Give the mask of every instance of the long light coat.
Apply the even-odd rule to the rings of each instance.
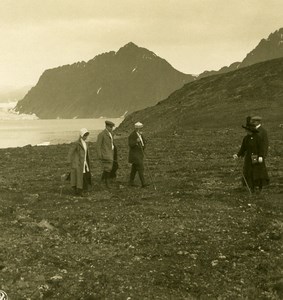
[[[72,144],[68,154],[68,162],[70,163],[71,167],[71,186],[76,188],[83,189],[83,177],[85,153],[85,151],[80,138],[77,141]],[[87,150],[86,160],[90,171],[90,166],[89,151]]]
[[[104,170],[105,171],[109,172],[112,170],[114,158],[114,147],[112,150],[112,142],[111,138],[107,129],[106,129],[99,133],[96,144],[97,155],[99,160],[102,162],[102,166]],[[113,138],[113,133],[112,136]],[[114,145],[114,140],[113,143]]]

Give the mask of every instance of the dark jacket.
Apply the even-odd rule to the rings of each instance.
[[[146,142],[146,141],[142,134],[140,134],[142,138],[144,146],[139,142],[137,142],[138,136],[137,132],[135,131],[134,131],[129,135],[128,139],[129,151],[129,160],[128,158],[129,163],[139,164],[143,164],[144,153]]]

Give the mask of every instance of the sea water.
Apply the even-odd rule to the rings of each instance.
[[[79,136],[79,132],[81,128],[87,128],[90,133],[88,140],[91,141],[96,141],[98,133],[105,128],[105,118],[91,119],[55,119],[41,120],[32,115],[18,115],[8,109],[14,104],[0,103],[0,148],[21,147],[27,145],[44,145],[68,143],[75,141]],[[117,126],[121,123],[122,118],[107,118],[110,120]]]

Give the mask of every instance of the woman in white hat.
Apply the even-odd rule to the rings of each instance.
[[[72,144],[71,148],[69,152],[68,159],[71,165],[71,185],[74,190],[76,195],[82,196],[83,190],[87,191],[91,185],[91,179],[89,154],[88,147],[86,141],[89,135],[89,131],[85,128],[80,129],[80,135],[78,140]]]

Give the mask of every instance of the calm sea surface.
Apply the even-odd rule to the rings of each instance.
[[[95,141],[99,132],[105,128],[105,119],[100,118],[98,119],[78,119],[32,120],[8,120],[10,119],[0,120],[0,148],[19,147],[27,145],[43,145],[54,144],[69,143],[75,140],[79,137],[79,132],[81,128],[86,128],[90,131],[89,141]],[[115,123],[116,127],[120,124],[122,120],[120,117],[116,119],[108,119]]]

